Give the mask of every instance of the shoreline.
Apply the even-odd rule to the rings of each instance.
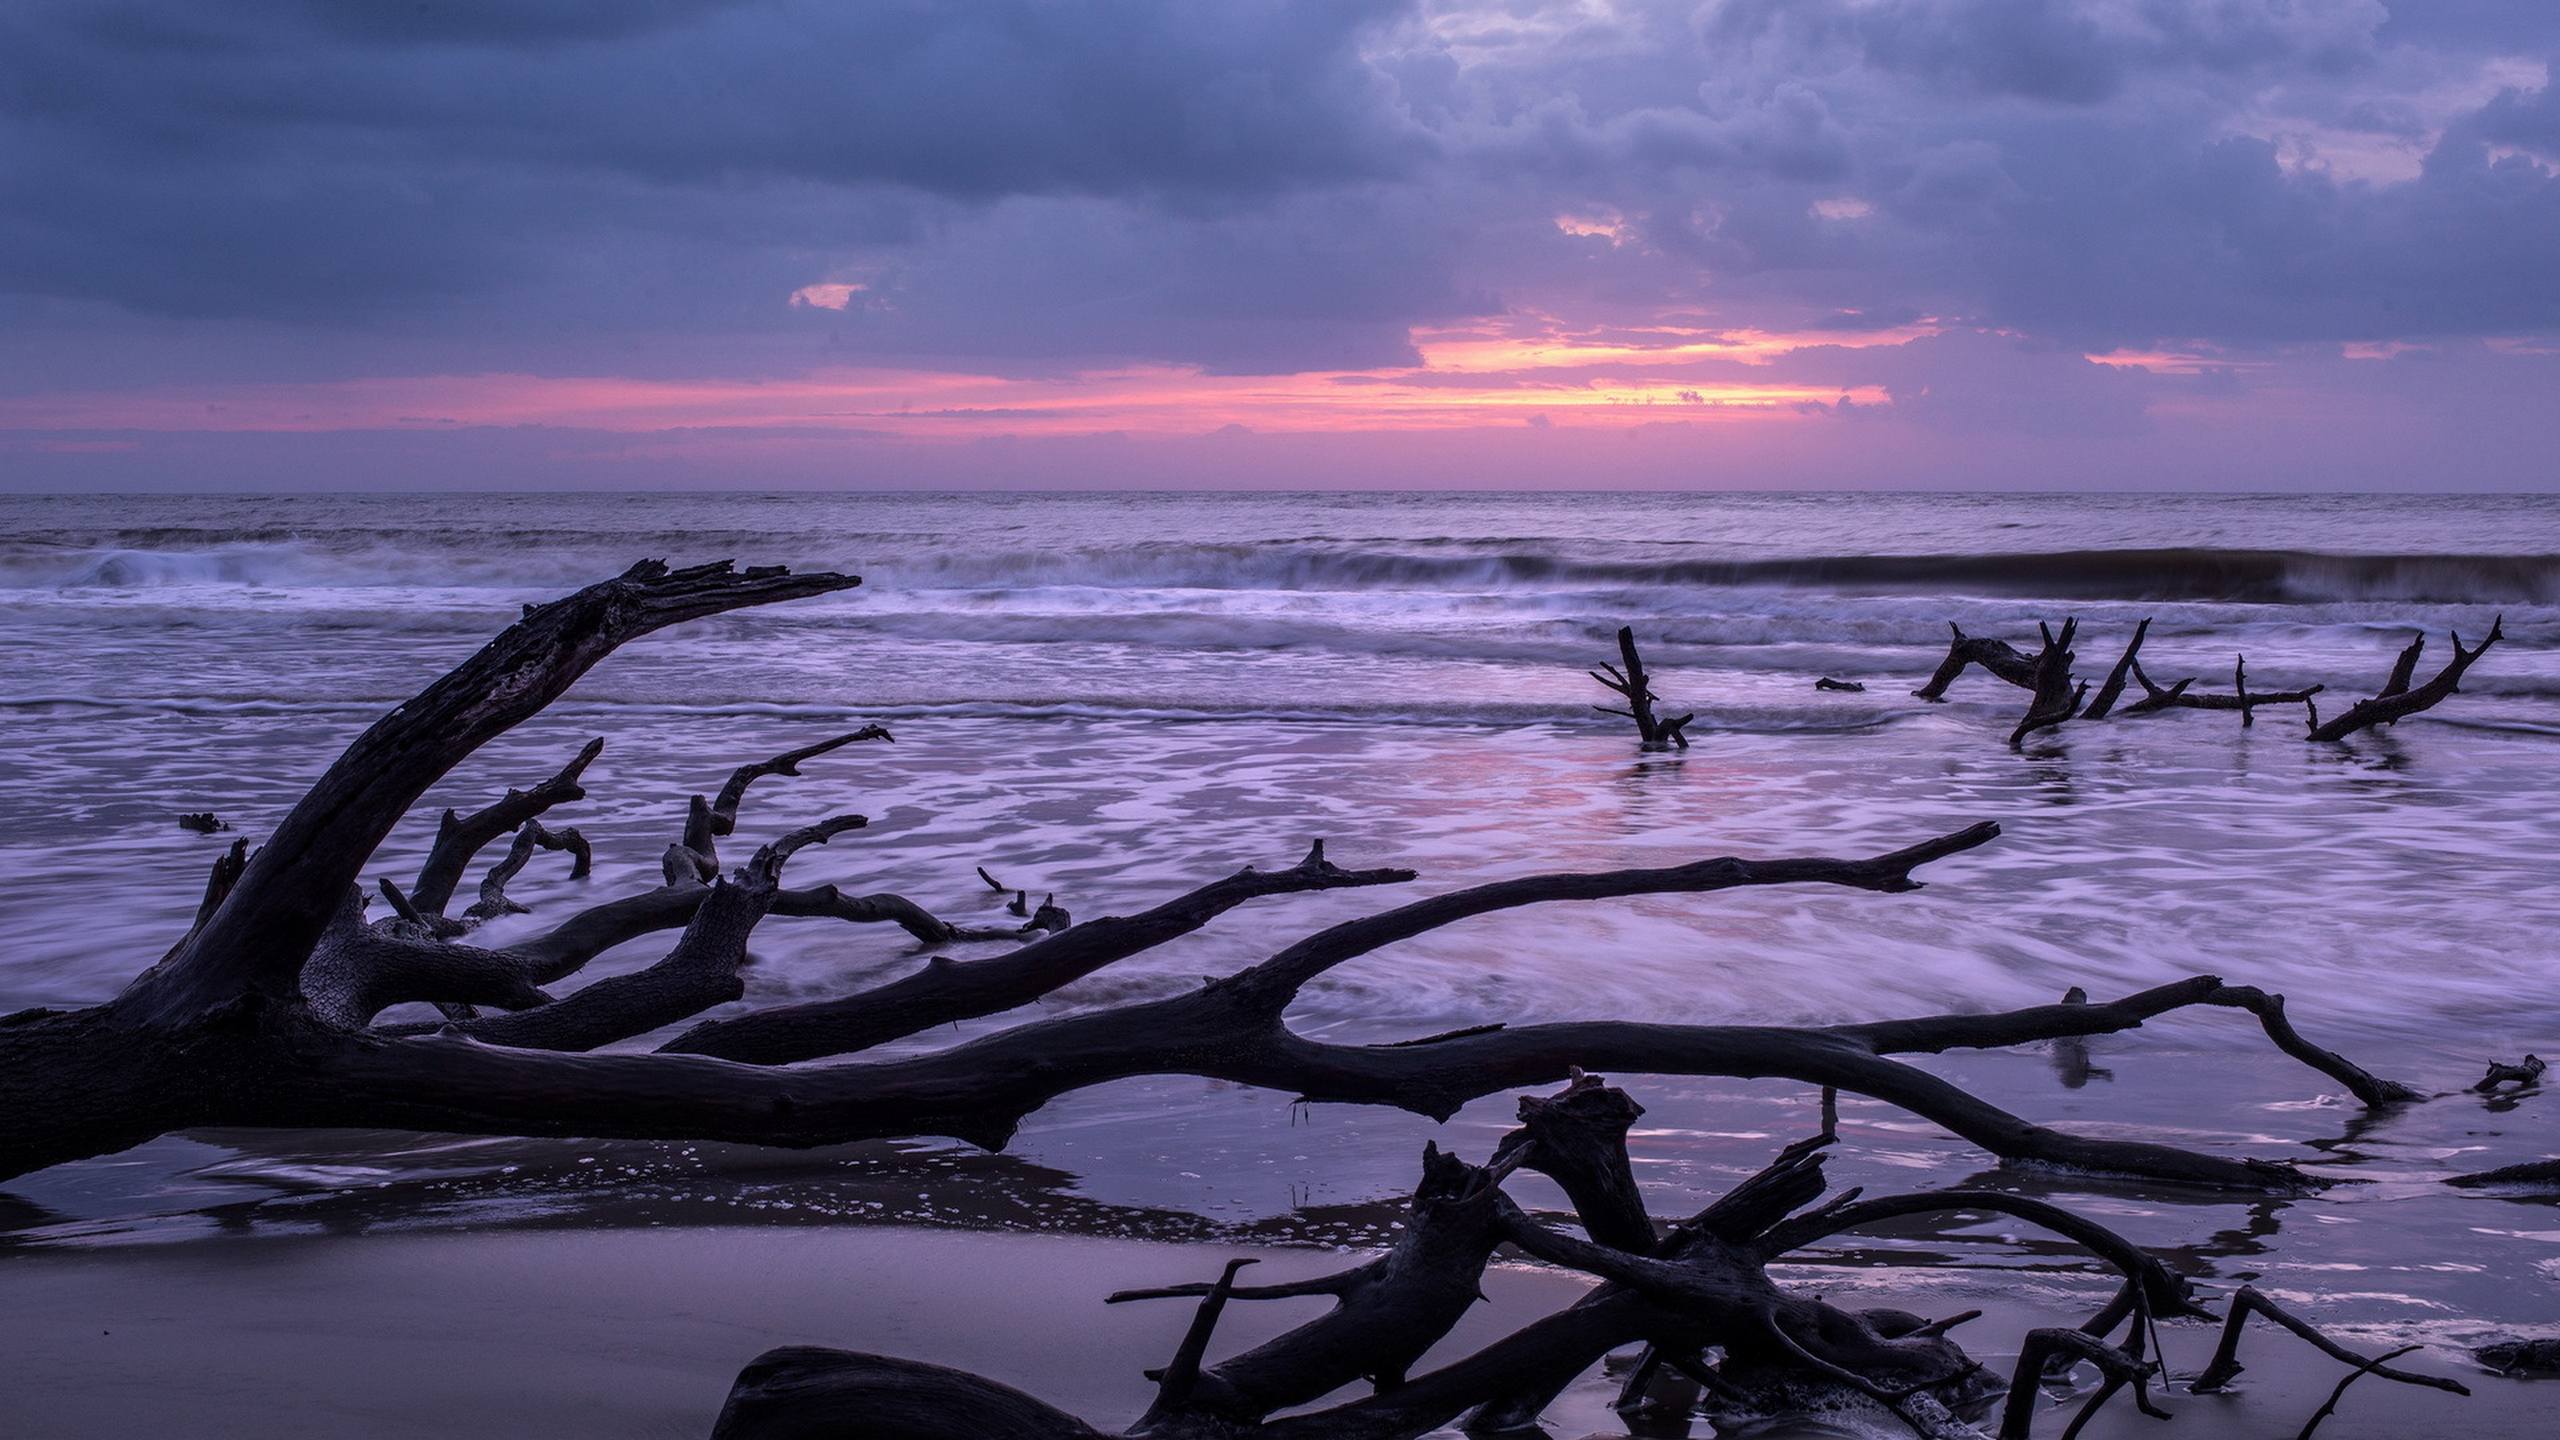
[[[1100,1304],[1111,1289],[1198,1280],[1239,1254],[1258,1258],[1257,1280],[1280,1281],[1339,1268],[1333,1249],[1171,1243],[1096,1236],[878,1226],[645,1227],[228,1238],[174,1244],[18,1253],[0,1266],[12,1379],[0,1396],[0,1431],[45,1440],[95,1440],[151,1434],[274,1440],[539,1435],[565,1440],[705,1435],[737,1369],[767,1348],[794,1343],[872,1350],[976,1370],[1103,1426],[1134,1420],[1150,1395],[1140,1371],[1172,1353],[1191,1306]],[[2250,1375],[2233,1396],[2166,1396],[2179,1428],[2163,1431],[2127,1410],[2103,1412],[2088,1434],[2233,1440],[2293,1432],[2346,1370],[2268,1330],[2243,1347]],[[2028,1326],[2072,1323],[2055,1290],[2032,1290],[1999,1273],[1821,1266],[1789,1276],[1858,1303],[1989,1310],[1965,1332],[1977,1358],[2003,1372]],[[2410,1363],[2472,1383],[2471,1401],[2389,1385],[2359,1385],[2322,1433],[2343,1440],[2449,1433],[2494,1440],[2542,1434],[2540,1393],[2424,1353]],[[1503,1263],[1487,1273],[1486,1297],[1426,1364],[1448,1360],[1580,1295],[1583,1278],[1525,1263]],[[1593,1371],[1548,1416],[1553,1436],[1617,1435],[1612,1379]],[[1231,1353],[1303,1320],[1320,1301],[1236,1305],[1221,1324],[1213,1353]],[[2165,1332],[2173,1370],[2191,1375],[2212,1348],[2209,1328],[2179,1325]],[[1889,1430],[1808,1426],[1753,1432],[1756,1436],[1879,1435]]]

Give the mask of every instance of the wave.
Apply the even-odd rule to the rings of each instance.
[[[1024,588],[1319,592],[1461,591],[1503,594],[1540,591],[1802,589],[1836,593],[2177,602],[2520,604],[2560,603],[2560,554],[2343,553],[2308,550],[2191,547],[1942,553],[1697,556],[1695,544],[1473,539],[1374,543],[1307,539],[1058,546],[910,533],[812,536],[748,531],[646,536],[460,530],[300,539],[263,527],[234,536],[196,531],[149,536],[186,546],[23,541],[0,549],[0,589],[78,591],[222,587],[555,591],[613,573],[641,554],[743,555],[854,571],[876,590],[965,590],[996,596]]]

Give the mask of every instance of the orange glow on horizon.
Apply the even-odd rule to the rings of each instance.
[[[1526,424],[1625,426],[1676,420],[1779,418],[1846,399],[1865,405],[1888,402],[1882,388],[1761,381],[1736,374],[1812,345],[1891,346],[1938,332],[1930,323],[1865,333],[1785,333],[1661,323],[1574,332],[1545,316],[1518,316],[1488,326],[1414,331],[1418,366],[1232,377],[1169,364],[1086,370],[1055,376],[1011,376],[975,371],[843,366],[772,379],[649,379],[492,373],[362,378],[322,383],[249,383],[129,392],[35,394],[0,400],[0,429],[90,432],[438,430],[468,427],[550,427],[636,434],[686,430],[833,430],[920,439],[1116,434],[1197,435],[1231,427],[1270,432],[1442,431]],[[833,308],[835,288],[796,302]]]
[[[2110,352],[2085,354],[2082,358],[2093,364],[2115,368],[2137,368],[2164,375],[2199,375],[2218,370],[2249,369],[2258,368],[2263,362],[2234,360],[2202,351],[2118,349]]]

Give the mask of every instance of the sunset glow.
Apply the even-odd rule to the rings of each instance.
[[[103,392],[0,399],[0,428],[39,431],[305,432],[543,426],[627,433],[712,427],[841,429],[927,440],[991,435],[1196,434],[1231,426],[1274,432],[1465,429],[1541,420],[1608,426],[1683,420],[1784,420],[1808,406],[1886,403],[1881,386],[1790,383],[1736,377],[1808,346],[1891,346],[1937,332],[1927,325],[1861,334],[1717,332],[1686,325],[1530,336],[1518,327],[1415,332],[1420,366],[1265,376],[1217,376],[1186,366],[1133,366],[1038,378],[952,370],[827,367],[793,377],[746,380],[680,380],[499,374],[380,377],[318,383],[197,386],[165,393]]]

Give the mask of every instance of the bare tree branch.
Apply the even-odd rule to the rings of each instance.
[[[2334,741],[2375,725],[2394,724],[2400,719],[2431,708],[2456,693],[2462,678],[2474,663],[2503,637],[2502,616],[2495,618],[2488,634],[2477,647],[2464,648],[2457,632],[2451,638],[2455,656],[2428,682],[2413,689],[2408,686],[2421,646],[2417,643],[2403,651],[2381,693],[2357,704],[2324,725],[2312,712],[2309,738],[2315,741]]]
[[[528,608],[522,619],[468,661],[364,732],[288,813],[216,913],[171,958],[140,976],[116,1002],[124,1017],[139,1023],[179,1021],[252,992],[283,1000],[348,887],[397,821],[427,788],[489,740],[536,714],[618,646],[667,626],[721,612],[848,589],[859,579],[833,573],[793,576],[776,567],[738,571],[725,563],[679,570],[650,561],[562,600]]]
[[[473,857],[495,839],[532,821],[556,806],[584,798],[583,773],[601,753],[605,740],[593,739],[559,772],[528,790],[510,789],[500,800],[465,818],[450,808],[443,813],[433,847],[406,895],[423,914],[443,914]]]

